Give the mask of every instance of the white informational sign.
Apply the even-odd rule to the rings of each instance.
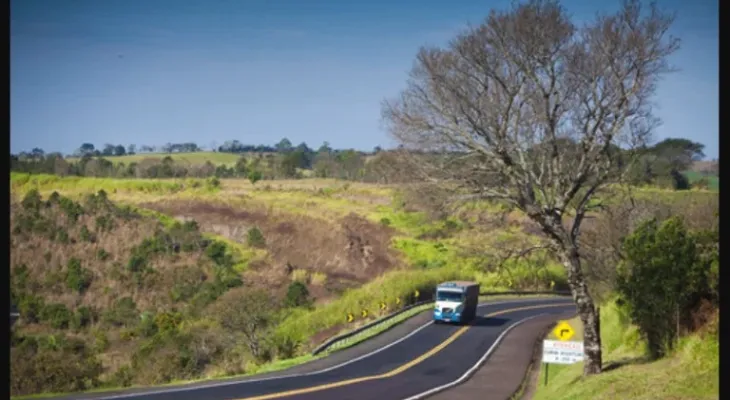
[[[579,362],[584,361],[584,350],[582,342],[574,341],[565,341],[543,340],[543,350],[542,363],[569,364],[573,364]]]

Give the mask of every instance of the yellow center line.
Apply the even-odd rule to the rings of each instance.
[[[471,326],[464,326],[459,329],[453,334],[441,343],[425,353],[407,363],[400,366],[386,373],[356,378],[324,384],[307,388],[298,389],[258,396],[244,398],[238,400],[264,400],[273,399],[331,389],[357,383],[373,380],[389,378],[399,374],[421,363],[428,358],[442,350],[466,332]],[[539,305],[519,307],[495,312],[487,315],[484,317],[491,317],[517,311],[532,309],[565,306],[571,305],[574,303],[560,303],[562,304]]]

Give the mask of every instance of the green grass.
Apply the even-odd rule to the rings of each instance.
[[[625,314],[612,303],[601,308],[601,330],[603,346],[604,368],[613,364],[621,365],[619,367],[588,378],[582,378],[583,363],[568,365],[550,365],[548,386],[544,386],[544,366],[540,372],[540,376],[533,400],[624,399],[649,400],[659,399],[694,400],[719,398],[719,345],[717,332],[697,334],[682,339],[674,353],[663,359],[647,363],[644,358],[645,348],[636,328],[630,325]],[[580,325],[580,321],[572,320],[572,326]]]
[[[207,152],[193,152],[191,153],[174,153],[170,154],[164,153],[146,153],[121,156],[104,156],[104,158],[115,164],[122,163],[128,164],[134,162],[139,162],[145,159],[162,159],[169,156],[176,162],[181,162],[193,164],[203,164],[209,161],[216,165],[223,164],[230,165],[234,165],[240,157],[240,155],[231,153]],[[70,162],[76,162],[80,159],[74,157],[70,157],[66,159]]]
[[[277,332],[300,341],[304,341],[321,331],[345,324],[348,313],[353,313],[359,320],[361,310],[366,308],[369,312],[368,321],[377,318],[377,313],[381,300],[392,306],[396,297],[400,297],[404,305],[417,288],[422,294],[432,289],[439,283],[447,280],[458,279],[469,279],[474,275],[458,268],[440,268],[425,271],[414,269],[391,271],[358,288],[347,291],[339,298],[312,310],[297,310],[285,319],[277,328]]]
[[[216,192],[220,190],[209,185],[210,180],[193,178],[164,180],[150,179],[127,179],[97,178],[70,176],[63,177],[49,174],[34,174],[11,172],[11,194],[21,196],[33,189],[38,190],[42,195],[55,191],[65,193],[94,193],[104,189],[110,194],[118,192],[170,195],[185,191],[208,192]]]
[[[708,182],[708,188],[711,190],[719,190],[719,176],[715,175],[705,175],[701,173],[696,171],[689,170],[682,173],[687,177],[691,184],[693,184],[699,181],[704,178],[706,178]]]

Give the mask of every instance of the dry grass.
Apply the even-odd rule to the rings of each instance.
[[[309,285],[310,291],[315,290],[312,286],[322,286],[326,282],[329,290],[322,294],[335,295],[346,287],[363,283],[397,266],[399,262],[397,254],[390,247],[392,229],[371,222],[353,213],[333,222],[298,214],[291,214],[251,204],[244,208],[237,208],[219,203],[169,200],[141,204],[141,206],[182,219],[194,219],[204,231],[215,233],[242,244],[246,243],[250,229],[257,227],[264,235],[269,260],[252,265],[250,279],[270,287],[279,288],[298,278]],[[300,279],[300,275],[318,277],[315,279]]]

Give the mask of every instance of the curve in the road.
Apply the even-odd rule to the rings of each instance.
[[[406,363],[396,368],[381,374],[365,376],[308,387],[256,396],[243,398],[238,400],[270,400],[323,391],[365,382],[370,381],[391,378],[404,372],[421,363],[440,352],[445,348],[467,332],[472,327],[468,325],[459,328],[452,334],[440,343],[426,352]],[[491,313],[484,316],[487,318],[492,318],[503,314],[521,311],[560,307],[572,306],[574,303],[561,303],[557,304],[542,304],[512,308]],[[472,368],[478,367],[485,360],[501,339],[509,330],[520,323],[542,314],[536,314],[523,319],[513,324],[502,333],[488,350],[469,371],[457,379],[454,384],[459,384],[463,377],[467,377]],[[454,385],[449,383],[411,397],[407,400],[419,399]]]
[[[566,299],[525,299],[519,300],[479,304],[480,316],[468,326],[435,325],[430,321],[395,341],[355,358],[324,368],[305,373],[286,374],[278,376],[200,384],[194,386],[136,390],[132,392],[93,396],[98,399],[171,400],[228,400],[233,399],[258,400],[283,398],[290,399],[358,399],[399,400],[419,395],[438,387],[444,387],[460,379],[468,369],[479,363],[485,353],[496,346],[507,325],[538,315],[575,310],[574,304]]]

